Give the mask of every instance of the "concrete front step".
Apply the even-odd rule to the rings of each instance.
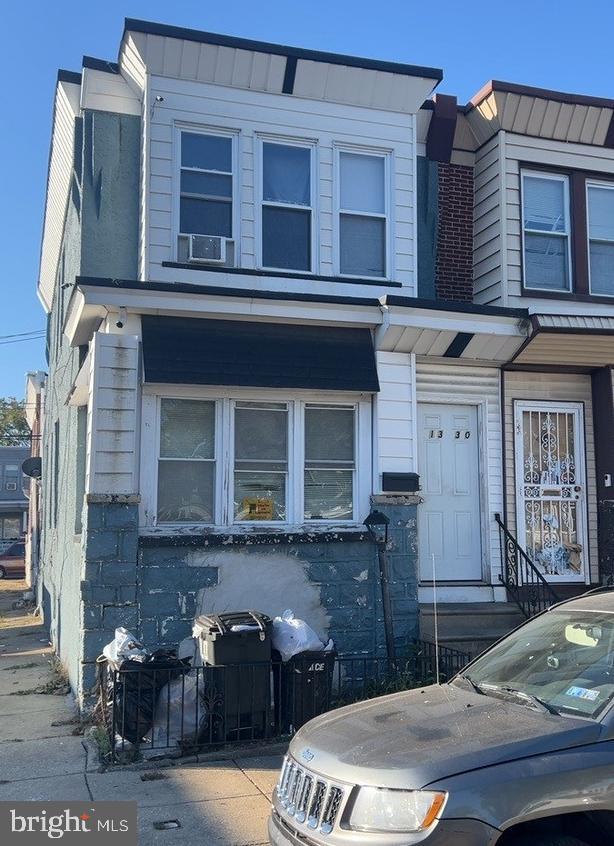
[[[443,645],[468,653],[474,656],[522,623],[524,618],[517,606],[511,603],[445,603],[437,605],[439,642]],[[434,640],[435,627],[434,606],[430,604],[422,604],[420,608],[420,633],[425,639]]]

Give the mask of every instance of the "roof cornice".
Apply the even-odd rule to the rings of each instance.
[[[249,39],[129,18],[125,18],[124,37],[129,31],[209,44],[318,62],[368,69],[402,75],[426,78],[441,81],[443,77],[443,70],[436,68],[385,61],[342,54],[332,53],[281,45]]]

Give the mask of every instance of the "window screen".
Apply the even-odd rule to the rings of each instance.
[[[200,234],[232,238],[232,139],[228,137],[216,136],[198,133],[182,132],[181,139],[180,232],[184,234]]]
[[[524,277],[525,287],[548,290],[561,291],[570,290],[568,181],[566,176],[537,175],[524,173],[523,179]]]
[[[263,165],[262,252],[263,266],[273,268],[311,271],[311,148],[265,142],[262,146]]]
[[[587,189],[587,200],[590,276],[590,285],[591,293],[597,294],[614,295],[614,188],[597,185],[589,185]]]
[[[355,413],[353,408],[307,405],[305,411],[305,447],[304,514],[305,520],[351,520],[353,516],[355,451]]]
[[[349,275],[375,277],[386,275],[386,238],[385,157],[379,156],[340,152],[340,214],[339,227],[340,249],[340,270],[342,274]]]
[[[237,402],[235,407],[234,428],[234,515],[236,521],[282,521],[286,519],[286,501],[288,466],[288,411],[285,403],[259,403]]]
[[[187,400],[166,398],[161,400],[160,423],[160,447],[158,467],[158,522],[181,523],[214,522],[215,452],[215,403],[211,401]]]

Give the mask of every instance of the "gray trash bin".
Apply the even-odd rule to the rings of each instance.
[[[209,690],[210,710],[214,717],[214,734],[216,740],[221,741],[258,739],[265,736],[270,722],[271,698],[271,619],[267,616],[253,610],[214,615],[201,615],[196,619],[194,628],[197,633],[204,667],[204,677]]]

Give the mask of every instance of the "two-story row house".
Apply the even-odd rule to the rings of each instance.
[[[127,19],[116,64],[86,57],[80,72],[59,71],[55,100],[39,286],[49,318],[49,378],[45,399],[39,596],[53,639],[81,700],[95,685],[95,660],[117,625],[127,625],[152,646],[175,644],[189,633],[195,613],[251,607],[276,615],[289,606],[346,654],[381,654],[384,642],[377,553],[363,522],[373,508],[388,517],[393,629],[399,650],[418,633],[420,606],[426,621],[436,584],[440,602],[465,623],[463,639],[475,645],[493,638],[492,610],[511,623],[507,589],[523,550],[546,582],[568,593],[598,582],[609,569],[608,491],[614,421],[612,394],[614,250],[614,103],[493,82],[463,108],[451,97],[431,95],[443,76],[440,70],[298,49]]]

